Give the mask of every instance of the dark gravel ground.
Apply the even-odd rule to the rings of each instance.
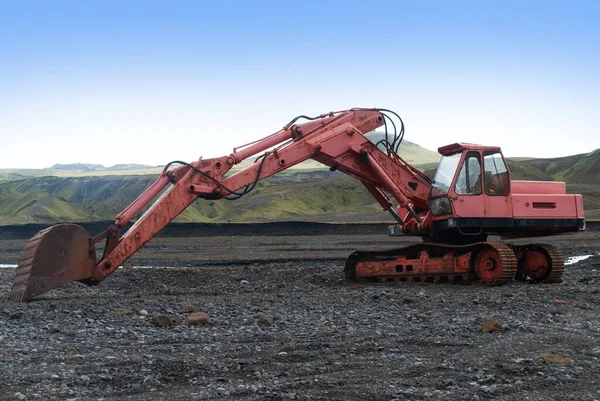
[[[28,304],[6,303],[15,269],[0,268],[0,399],[278,400],[600,400],[600,255],[567,267],[563,284],[533,285],[516,282],[501,287],[415,283],[350,284],[343,281],[343,260],[352,250],[394,247],[411,243],[406,239],[381,235],[282,236],[167,238],[153,240],[126,265],[168,266],[172,268],[134,269],[125,266],[95,288],[76,283],[65,285]],[[588,233],[542,239],[559,247],[568,256],[600,252],[600,233]],[[0,263],[15,263],[25,240],[0,240]],[[189,326],[183,323],[190,313],[183,310],[189,304],[210,315],[211,323]],[[151,322],[156,315],[167,315],[174,324],[160,328]],[[487,320],[496,320],[498,331],[484,333],[481,328]]]

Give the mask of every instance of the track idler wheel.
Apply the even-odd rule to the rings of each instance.
[[[516,246],[515,250],[518,257],[518,262],[519,268],[515,278],[522,281],[529,281],[535,283],[545,282],[546,283],[557,283],[562,281],[562,276],[564,268],[564,259],[561,253],[555,248],[549,245],[541,244],[529,244],[531,245]]]
[[[40,231],[28,241],[20,257],[16,271],[10,300],[16,302],[28,301],[39,295],[63,284],[79,280],[85,280],[91,276],[96,263],[94,247],[90,245],[90,240],[86,231],[78,225],[68,224],[59,224]]]

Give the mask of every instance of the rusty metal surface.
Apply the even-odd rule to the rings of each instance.
[[[513,246],[518,259],[519,269],[518,279],[526,281],[550,283],[558,283],[562,282],[562,277],[564,270],[564,258],[561,252],[553,246],[546,244],[527,244],[529,245]]]
[[[511,246],[501,243],[488,243],[476,256],[472,263],[472,266],[478,276],[479,282],[489,285],[502,285],[512,281],[517,273],[518,267],[517,258]],[[493,266],[491,270],[488,268],[490,262],[498,266]],[[488,274],[481,274],[484,270]],[[479,264],[481,262],[483,266]]]
[[[475,282],[488,285],[502,285],[511,281],[517,272],[517,260],[515,254],[508,245],[500,243],[478,243],[467,245],[454,245],[430,243],[422,243],[401,248],[383,251],[358,251],[351,254],[346,261],[345,270],[347,279],[355,281],[374,279],[382,281],[391,280],[404,280],[438,282],[452,281],[457,282]]]
[[[9,299],[15,302],[21,302],[30,300],[39,295],[63,284],[84,279],[90,277],[95,263],[91,256],[88,233],[79,226],[72,224],[59,224],[40,231],[27,243],[20,257],[13,284],[13,289]]]

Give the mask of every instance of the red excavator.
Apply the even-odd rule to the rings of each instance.
[[[516,279],[549,283],[561,282],[564,264],[563,256],[553,246],[541,244],[517,245],[486,241],[489,234],[510,238],[543,236],[583,230],[585,226],[582,195],[566,194],[566,185],[562,182],[514,181],[499,147],[457,143],[438,148],[442,157],[433,180],[396,154],[404,134],[402,118],[390,110],[356,108],[313,117],[299,116],[270,136],[235,149],[231,155],[188,163],[179,161],[169,163],[155,182],[116,217],[116,221],[105,231],[91,238],[80,225],[58,224],[41,231],[29,240],[20,258],[10,300],[27,301],[62,284],[78,280],[90,285],[99,284],[196,199],[236,199],[250,192],[258,181],[312,158],[336,170],[360,180],[382,207],[394,216],[402,233],[423,237],[423,242],[401,248],[382,251],[356,251],[347,258],[345,265],[346,279],[353,280],[473,281],[497,285]],[[384,137],[375,144],[364,135],[382,126],[386,127]],[[228,174],[232,167],[257,154],[261,154],[251,165],[233,174]],[[157,196],[156,200],[131,227],[122,234],[122,229]],[[103,254],[98,260],[95,245],[106,240]]]

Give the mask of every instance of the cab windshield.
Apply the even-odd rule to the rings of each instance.
[[[430,197],[434,197],[448,194],[448,192],[458,165],[462,155],[462,152],[447,156],[443,156],[437,169],[431,189]]]

